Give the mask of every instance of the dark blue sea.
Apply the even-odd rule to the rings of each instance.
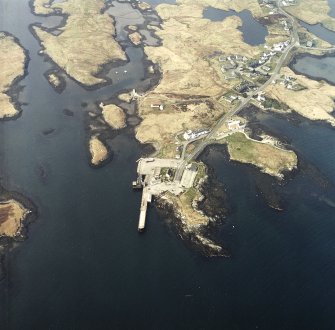
[[[226,191],[231,214],[216,227],[215,235],[231,253],[231,258],[206,258],[177,235],[172,224],[159,216],[154,206],[150,208],[146,232],[140,235],[136,230],[141,195],[131,190],[130,185],[136,174],[136,161],[143,153],[143,147],[135,140],[131,127],[109,141],[114,153],[113,160],[99,170],[88,166],[87,135],[87,114],[98,102],[108,100],[121,90],[135,87],[145,79],[141,49],[126,45],[130,61],[126,66],[130,75],[94,91],[87,91],[68,77],[65,91],[59,95],[48,83],[43,74],[55,66],[37,54],[40,47],[28,28],[31,23],[58,25],[59,19],[32,16],[27,0],[0,0],[0,29],[12,33],[29,52],[28,75],[19,83],[23,88],[19,95],[23,113],[17,120],[0,122],[0,163],[1,183],[6,189],[19,192],[34,202],[38,209],[38,218],[29,228],[27,238],[6,255],[7,276],[0,284],[0,330],[75,329],[279,329],[335,329],[335,323],[335,146],[334,129],[324,124],[310,122],[301,118],[284,118],[269,114],[256,113],[252,120],[253,125],[262,127],[282,139],[298,153],[300,169],[283,182],[272,181],[252,167],[230,162],[223,147],[209,147],[200,157],[212,170]],[[280,197],[283,211],[270,208],[263,188],[266,184]],[[69,109],[75,115],[65,116],[63,109]],[[53,128],[53,133],[45,136],[42,131]]]

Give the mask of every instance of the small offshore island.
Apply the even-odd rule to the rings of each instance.
[[[244,134],[240,133],[232,134],[226,138],[230,159],[244,163],[252,164],[260,168],[263,172],[273,176],[277,176],[280,180],[284,178],[283,172],[292,170],[297,167],[297,156],[293,151],[285,150],[270,144],[267,142],[253,140]]]

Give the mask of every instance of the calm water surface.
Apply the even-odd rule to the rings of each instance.
[[[311,55],[307,54],[296,59],[292,66],[297,71],[303,74],[313,77],[327,80],[329,82],[335,84],[334,71],[335,73],[335,58],[333,54],[328,56],[318,57]],[[302,22],[300,22],[304,27],[317,36],[321,38],[334,45],[335,45],[335,32],[332,31],[325,28],[320,24],[312,25]],[[335,0],[329,0],[329,3],[332,9],[332,13],[334,13],[335,7]]]
[[[332,31],[326,28],[322,25],[319,23],[320,24],[311,25],[301,21],[299,23],[309,31],[313,34],[322,39],[333,45],[335,45],[335,32]]]
[[[175,4],[176,2],[176,0],[164,0],[166,1],[158,0],[147,0],[146,2],[150,4],[155,7],[156,6],[159,4],[163,3],[170,4]]]
[[[129,132],[122,134],[111,141],[115,156],[112,162],[101,169],[93,170],[88,166],[87,141],[85,125],[86,112],[97,102],[106,100],[122,89],[137,86],[145,76],[140,52],[128,46],[131,62],[127,64],[129,75],[118,79],[114,78],[114,84],[94,91],[87,91],[68,78],[65,92],[57,95],[42,75],[53,66],[38,55],[39,45],[27,29],[30,23],[37,22],[44,23],[51,18],[37,18],[30,14],[27,0],[0,0],[0,28],[17,36],[30,55],[27,77],[19,84],[24,87],[19,100],[25,103],[22,115],[17,121],[0,122],[0,167],[4,185],[7,189],[20,191],[35,202],[39,210],[39,218],[29,229],[29,238],[11,253],[8,259],[8,277],[0,286],[0,329],[253,329],[333,329],[335,259],[335,210],[330,202],[335,200],[333,186],[335,182],[335,148],[334,129],[305,122],[299,124],[267,115],[256,119],[279,135],[284,134],[301,156],[327,178],[327,188],[315,182],[314,177],[303,171],[279,189],[285,201],[285,212],[276,212],[268,207],[256,188],[254,170],[247,166],[230,163],[219,149],[211,148],[201,158],[212,167],[227,189],[232,212],[228,219],[217,231],[217,235],[233,253],[231,259],[206,259],[188,248],[169,228],[164,219],[159,218],[154,208],[150,208],[147,231],[142,235],[137,234],[137,219],[141,195],[130,190],[130,183],[135,175],[135,162],[141,154],[140,146]],[[46,180],[41,180],[37,170],[41,166],[46,170]],[[75,117],[67,117],[61,112],[65,108],[72,110]],[[54,134],[43,136],[42,130],[54,127]],[[88,102],[88,108],[82,108],[82,102]]]
[[[329,17],[330,16],[335,18],[335,1],[333,0],[328,0],[328,3],[331,9],[329,13]]]
[[[268,34],[267,28],[254,19],[250,11],[244,10],[238,13],[238,12],[231,10],[227,11],[211,7],[207,7],[204,12],[204,17],[213,21],[222,21],[228,17],[232,16],[236,16],[240,17],[242,21],[242,25],[240,29],[243,33],[243,38],[245,42],[251,45],[259,45],[265,43],[265,38]]]
[[[309,76],[317,78],[324,79],[333,84],[335,84],[335,74],[334,76],[335,68],[335,56],[319,57],[312,56],[307,54],[302,57],[296,59],[292,66],[298,72]]]

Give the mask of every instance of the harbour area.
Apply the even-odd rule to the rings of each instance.
[[[138,165],[137,169],[138,177],[132,184],[134,189],[143,189],[142,195],[138,228],[139,232],[145,230],[147,206],[152,200],[152,196],[157,196],[167,191],[172,193],[178,195],[185,191],[185,187],[189,187],[193,185],[196,173],[194,170],[195,175],[188,175],[189,168],[185,170],[183,177],[181,181],[174,181],[174,176],[177,169],[182,163],[182,160],[170,159],[148,158],[142,158],[138,160]]]

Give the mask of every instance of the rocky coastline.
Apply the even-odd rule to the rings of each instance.
[[[0,281],[5,278],[6,272],[6,267],[5,267],[7,256],[11,249],[15,247],[17,243],[24,241],[28,235],[28,229],[29,225],[37,219],[38,215],[38,210],[36,205],[29,199],[21,194],[17,192],[12,191],[8,191],[1,186],[0,187],[0,208],[1,206],[0,212],[2,216],[0,222],[7,221],[13,222],[9,226],[12,232],[9,236],[5,234],[6,230],[0,227]],[[3,212],[3,208],[5,204],[10,202],[15,203],[23,207],[25,211],[22,217],[18,218],[17,219],[14,214],[10,219]]]
[[[16,112],[15,114],[7,115],[1,117],[0,120],[4,121],[9,120],[14,120],[18,118],[21,114],[22,110],[21,106],[23,105],[19,100],[19,94],[23,87],[18,84],[27,76],[28,70],[28,64],[30,60],[29,53],[21,44],[18,38],[11,34],[6,31],[0,31],[4,38],[11,38],[16,45],[22,50],[23,54],[22,72],[20,71],[16,76],[10,83],[8,87],[2,92],[8,95],[10,104],[13,106]]]
[[[130,58],[127,54],[126,49],[131,45],[134,47],[144,48],[143,43],[137,46],[133,45],[129,40],[119,40],[117,35],[115,36],[115,40],[121,48],[125,58],[123,59],[114,59],[105,63],[100,65],[93,76],[104,81],[91,85],[84,84],[71,76],[62,68],[46,53],[41,41],[34,29],[35,26],[46,32],[51,33],[56,29],[63,28],[66,24],[69,15],[63,13],[59,10],[55,9],[51,12],[47,14],[36,14],[34,8],[33,4],[35,0],[31,0],[29,3],[31,11],[34,15],[46,17],[57,16],[63,17],[62,21],[58,26],[51,28],[46,28],[39,24],[32,24],[28,27],[30,31],[39,43],[41,49],[41,53],[40,55],[44,57],[46,61],[50,62],[53,66],[57,68],[59,72],[69,77],[69,79],[73,80],[83,88],[90,91],[94,91],[114,83],[113,79],[108,77],[108,73],[113,69],[130,62]],[[145,81],[149,78],[155,77],[157,78],[153,80],[157,80],[159,75],[155,69],[151,74],[148,69],[148,68],[154,64],[148,60],[146,55],[144,53],[143,63],[146,70]],[[138,29],[147,28],[152,23],[153,18],[148,16],[148,11],[138,8],[141,12],[145,20],[143,24],[138,25]],[[111,7],[111,2],[107,0],[103,11],[102,9],[102,14]],[[148,28],[148,32],[157,40],[160,45],[160,39],[154,34],[154,30]],[[155,20],[154,21],[160,24],[161,20],[156,12]],[[115,31],[116,29],[116,19],[113,24]],[[124,2],[120,1],[118,2],[122,3]],[[153,10],[150,14],[155,11]]]
[[[187,220],[180,211],[176,204],[170,200],[168,196],[162,195],[155,200],[155,205],[160,215],[178,236],[182,238],[186,245],[199,252],[206,257],[230,257],[230,252],[224,246],[224,242],[216,242],[212,234],[218,226],[222,224],[229,213],[229,208],[225,191],[221,183],[216,179],[213,171],[208,169],[208,174],[200,184],[198,188],[201,194],[200,200],[194,201],[194,209],[202,214],[207,219],[207,223],[202,225],[196,226],[189,225]]]

